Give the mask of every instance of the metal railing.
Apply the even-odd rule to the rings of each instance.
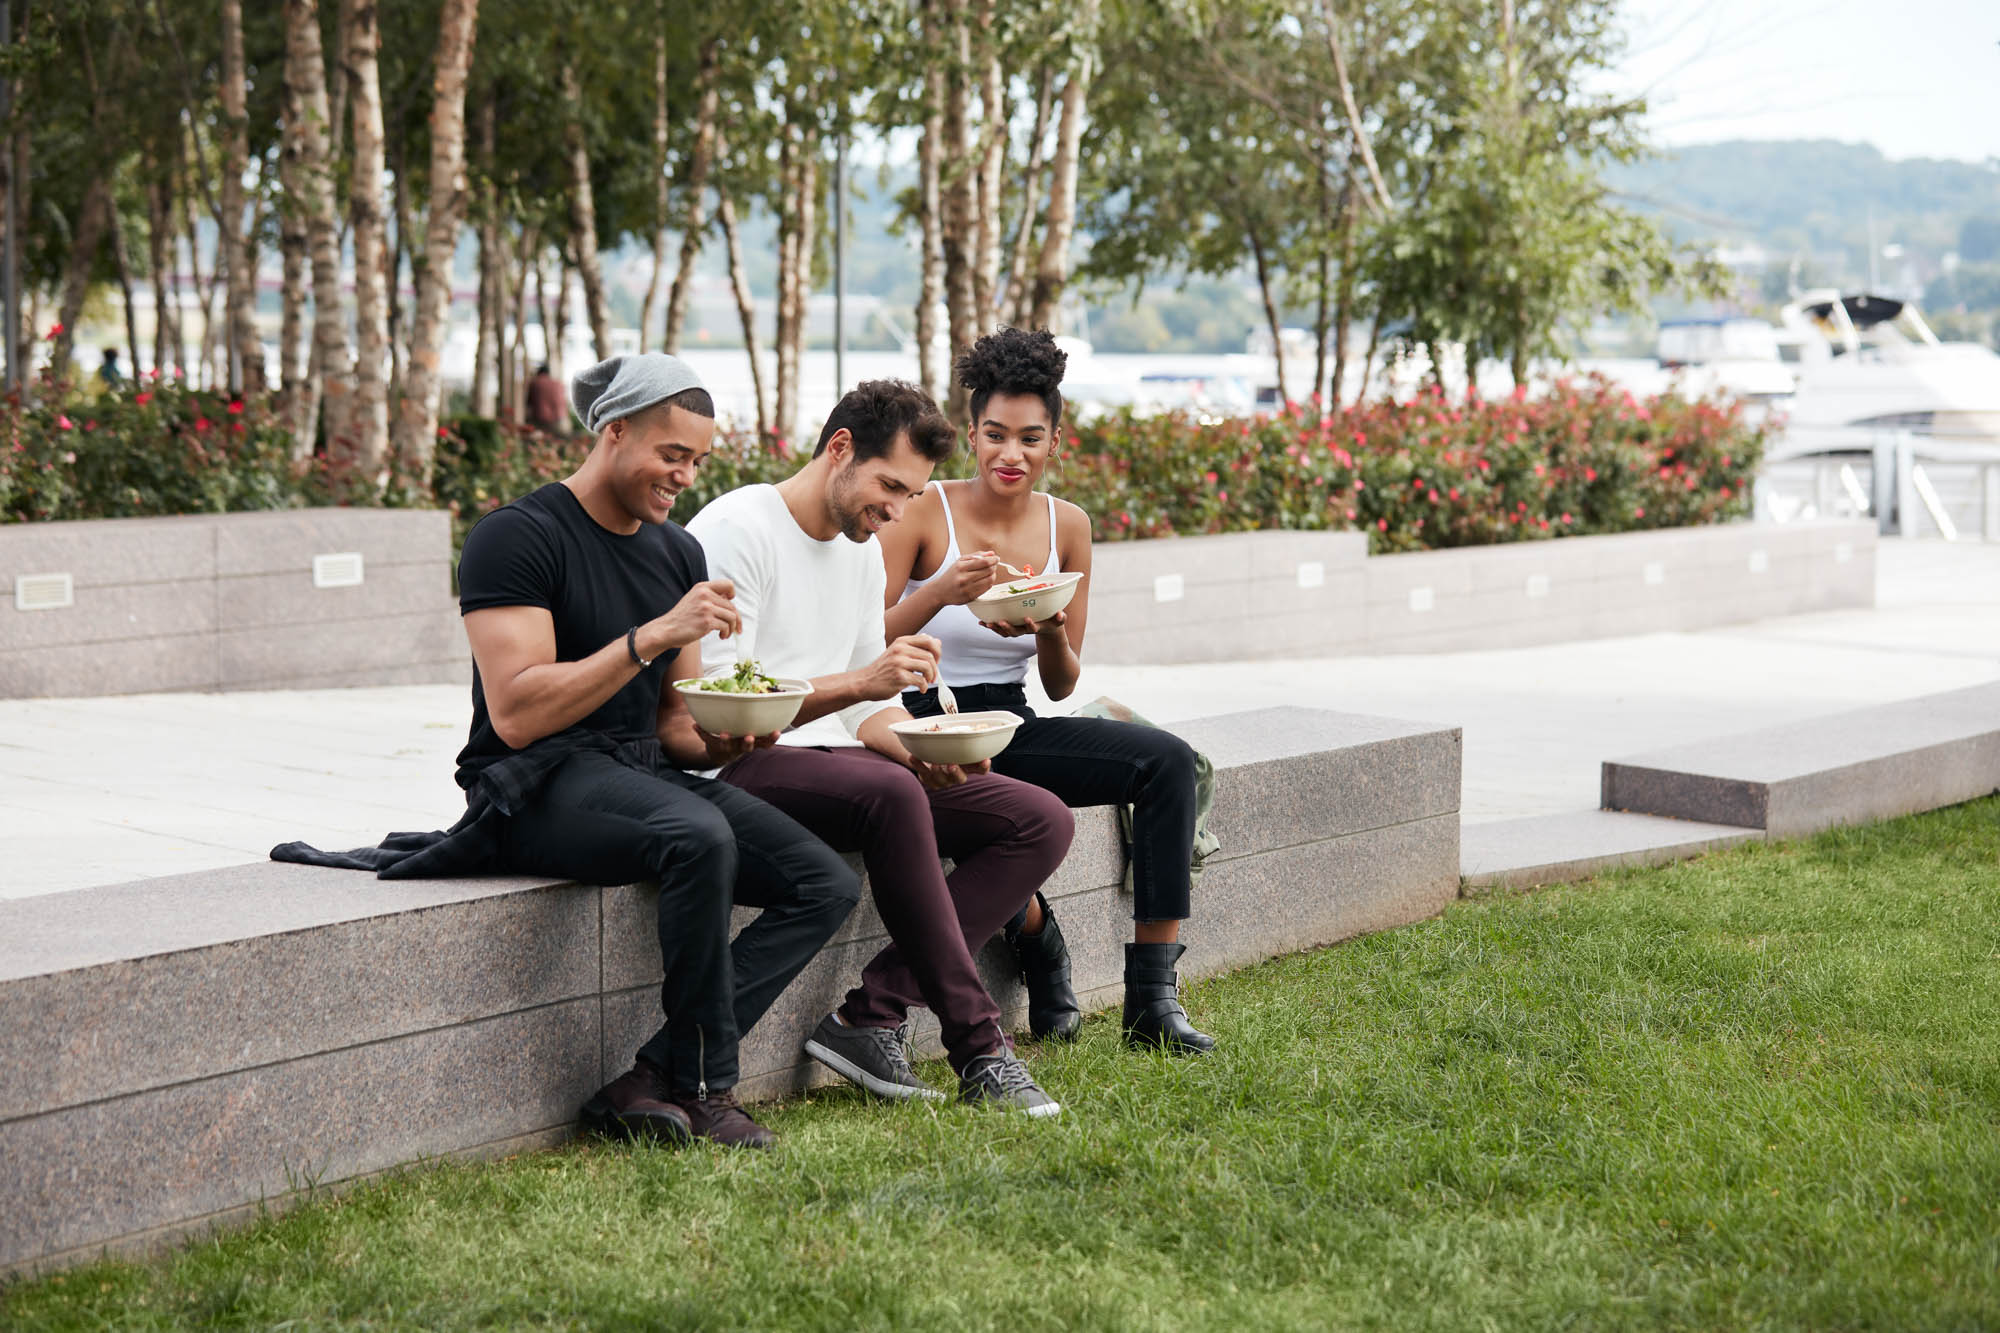
[[[1780,523],[1819,517],[1874,517],[1882,534],[2000,543],[2000,441],[1987,437],[1937,435],[1905,430],[1850,430],[1786,436],[1760,469],[1755,485],[1755,513],[1759,518]]]

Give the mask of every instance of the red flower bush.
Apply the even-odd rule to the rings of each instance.
[[[1070,430],[1046,484],[1091,514],[1097,541],[1263,529],[1352,529],[1368,532],[1372,550],[1386,552],[1711,523],[1744,515],[1765,435],[1732,405],[1667,395],[1641,403],[1604,380],[1587,380],[1497,402],[1425,396],[1410,403],[1371,403],[1326,416],[1307,409],[1253,419],[1200,422],[1184,417],[1115,415]],[[437,507],[452,511],[458,532],[500,504],[573,472],[588,451],[586,437],[548,435],[515,423],[465,416],[441,424],[429,486],[392,471],[387,487],[342,473],[339,449],[298,462],[268,399],[241,400],[160,380],[144,391],[112,390],[87,398],[45,383],[32,406],[0,401],[0,522],[201,512],[342,503]],[[713,497],[744,484],[782,480],[803,461],[782,440],[722,431],[676,514],[685,520]]]
[[[1375,402],[1323,417],[1297,411],[1245,421],[1201,423],[1179,415],[1139,419],[1126,412],[1072,429],[1054,488],[1092,514],[1097,540],[1267,529],[1355,528],[1368,531],[1378,553],[1717,522],[1749,513],[1748,489],[1764,446],[1764,428],[1748,424],[1734,404],[1665,395],[1641,404],[1605,380],[1561,384],[1547,394],[1492,403],[1471,396],[1459,403],[1428,396],[1406,404]]]

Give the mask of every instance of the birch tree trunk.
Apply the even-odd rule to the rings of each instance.
[[[416,298],[402,395],[398,405],[396,452],[403,477],[427,492],[430,483],[441,396],[440,359],[449,325],[452,287],[452,262],[466,203],[464,99],[478,13],[478,0],[443,0],[434,65],[434,99],[429,122],[431,146],[428,207],[423,251],[412,266]]]
[[[666,15],[664,0],[660,0],[655,9],[654,66],[653,171],[654,201],[652,240],[652,261],[647,288],[642,301],[638,330],[641,351],[645,351],[663,278],[667,255],[666,225],[669,202],[667,179],[669,128],[668,67],[665,35]],[[663,349],[672,353],[673,348],[668,346]]]
[[[704,195],[714,156],[719,99],[719,40],[712,38],[702,47],[696,133],[685,185],[688,195],[678,268],[669,297],[663,343],[665,352],[679,353],[696,264],[705,232]]]
[[[1007,285],[1001,307],[1003,322],[1018,326],[1026,319],[1028,312],[1027,270],[1036,230],[1048,125],[1054,102],[1054,68],[1046,63],[1042,69],[1028,161],[1021,186],[1019,220],[1011,257]]]
[[[725,238],[731,283],[742,326],[745,349],[749,361],[756,412],[756,425],[760,436],[769,435],[770,427],[753,298],[744,262],[735,208],[730,193],[718,182],[717,189],[717,217]]]
[[[986,121],[978,184],[977,222],[974,252],[974,301],[976,331],[982,334],[994,328],[1002,249],[1003,211],[1001,198],[1009,137],[1009,118],[1002,67],[992,34],[993,0],[987,0],[981,15],[981,43],[986,52],[982,93],[982,113]]]
[[[350,40],[344,56],[352,116],[353,156],[350,208],[353,241],[356,324],[356,362],[352,407],[345,435],[345,460],[363,482],[378,488],[385,481],[388,458],[386,294],[384,290],[385,224],[382,190],[384,145],[378,62],[380,35],[376,0],[353,0]]]
[[[1029,327],[1052,329],[1069,274],[1068,251],[1074,228],[1080,143],[1093,60],[1092,51],[1087,47],[1078,57],[1064,84],[1056,147],[1052,162],[1048,213],[1029,308]],[[1087,4],[1086,9],[1094,16],[1095,5]],[[1094,17],[1088,27],[1094,30]]]
[[[136,310],[129,252],[123,228],[115,206],[108,203],[105,211],[111,248],[121,290],[128,348],[130,374],[136,379],[140,371],[140,345],[138,337]]]
[[[1254,226],[1246,228],[1253,255],[1255,269],[1262,303],[1273,342],[1273,353],[1277,390],[1282,403],[1288,410],[1293,402],[1287,388],[1281,323],[1272,292],[1266,249],[1260,232]]]
[[[564,129],[571,189],[570,206],[575,263],[584,287],[586,307],[596,355],[601,361],[612,356],[610,327],[597,244],[597,223],[588,152],[583,129],[581,94],[572,63],[565,58],[560,72],[562,93],[566,110]]]
[[[302,214],[311,262],[314,319],[306,401],[299,404],[294,433],[294,458],[302,460],[312,452],[321,403],[325,406],[326,437],[331,441],[346,432],[352,370],[340,282],[340,249],[328,131],[335,127],[330,117],[325,61],[316,0],[286,0],[286,82],[296,93],[298,119],[285,127],[286,144],[297,141],[296,174],[299,196],[286,202]]]
[[[971,346],[979,331],[975,276],[977,235],[976,200],[979,166],[973,155],[970,119],[971,26],[963,10],[963,0],[948,0],[948,51],[944,121],[945,166],[942,239],[950,356],[954,358]],[[966,393],[954,380],[948,387],[947,411],[954,421],[964,420]]]
[[[475,416],[498,417],[505,383],[508,268],[500,251],[498,224],[482,224],[479,230],[479,267],[478,329],[473,378],[469,396],[470,409]]]
[[[18,195],[15,216],[23,222],[31,216],[32,184],[30,169],[32,154],[32,134],[24,123],[11,137],[7,149],[10,160],[10,188]],[[37,332],[31,312],[32,292],[24,292],[19,318],[23,321],[19,327],[6,331],[5,336],[14,339],[15,365],[21,368],[23,395],[33,392],[28,367],[33,365],[33,347]]]
[[[557,257],[558,279],[554,288],[556,305],[555,322],[555,345],[558,350],[557,359],[553,364],[563,366],[566,361],[567,341],[567,331],[570,313],[573,309],[572,290],[573,267],[569,253],[562,250]],[[566,378],[567,371],[560,369],[555,372],[558,378]]]
[[[280,342],[281,395],[277,411],[295,444],[308,436],[312,422],[304,414],[309,403],[310,353],[306,345],[305,324],[311,277],[310,249],[300,165],[305,149],[301,129],[305,114],[302,99],[292,72],[289,51],[281,89],[282,132],[279,162],[280,197],[278,201],[283,279]]]
[[[195,381],[202,387],[212,387],[215,382],[213,371],[213,354],[215,341],[214,302],[217,274],[212,270],[205,280],[202,270],[198,228],[192,193],[184,190],[179,195],[181,207],[179,221],[187,243],[190,274],[200,314],[200,335],[196,345]],[[175,161],[178,168],[186,168],[185,140],[177,134],[175,142]]]
[[[472,381],[468,398],[473,415],[491,417],[497,415],[498,389],[504,357],[502,338],[504,330],[504,281],[498,260],[498,227],[490,221],[482,221],[478,228],[478,261],[477,332]]]
[[[247,169],[248,136],[241,0],[221,0],[222,44],[221,106],[223,123],[220,242],[227,279],[227,311],[228,343],[236,369],[230,384],[231,392],[256,393],[263,389],[263,353],[254,318],[255,276],[250,264],[245,233],[243,178]]]
[[[89,180],[78,208],[77,221],[71,232],[71,245],[57,318],[60,329],[51,347],[50,369],[53,377],[62,378],[69,371],[75,327],[82,310],[91,269],[103,237],[109,204],[108,193],[102,176],[94,175]]]
[[[789,122],[790,106],[786,108],[786,123],[780,127],[779,172],[779,253],[776,280],[775,365],[774,433],[789,445],[795,436],[796,408],[791,396],[797,381],[797,367],[791,362],[795,349],[792,326],[796,308],[793,289],[798,275],[797,255],[800,244],[797,183],[799,150],[793,126]]]
[[[920,289],[915,311],[915,326],[918,349],[920,386],[935,400],[944,397],[943,377],[937,354],[938,335],[937,312],[942,301],[944,273],[941,206],[941,158],[943,150],[943,114],[944,86],[942,73],[934,59],[928,63],[925,79],[926,115],[919,147]]]
[[[1316,256],[1315,310],[1313,327],[1315,348],[1314,369],[1309,398],[1325,411],[1324,391],[1329,353],[1328,342],[1333,306],[1332,251],[1335,230],[1324,158],[1324,145],[1315,144],[1315,154],[1320,160],[1316,171],[1318,224],[1313,240]],[[1343,190],[1340,203],[1344,209],[1346,196]]]
[[[501,252],[501,229],[493,180],[496,130],[495,92],[490,88],[480,107],[479,124],[481,179],[479,187],[478,252],[479,291],[478,304],[478,333],[470,398],[471,410],[476,415],[491,417],[498,415],[498,404],[504,398],[505,366],[506,293],[510,274]]]
[[[170,368],[184,374],[184,352],[179,314],[179,291],[171,207],[171,185],[163,175],[147,182],[149,270],[155,294],[156,318],[153,367],[161,378],[167,378]]]
[[[338,163],[344,155],[349,124],[348,111],[350,88],[345,76],[334,79],[330,90],[331,104],[327,122],[328,146],[328,161]],[[347,49],[352,39],[356,0],[336,0],[335,60],[345,62]],[[316,32],[313,41],[316,47],[322,44]],[[315,13],[320,0],[313,0]]]
[[[384,256],[384,288],[386,296],[386,323],[390,361],[388,400],[393,406],[400,399],[405,375],[406,333],[400,283],[404,257],[411,247],[412,222],[408,194],[407,157],[407,129],[402,116],[396,117],[397,133],[388,157],[388,167],[392,183],[390,194],[392,210],[390,216],[393,227]],[[393,450],[393,424],[391,446]]]
[[[509,241],[505,228],[501,230],[503,264],[507,261],[510,246],[515,269],[508,274],[513,284],[509,299],[512,322],[511,355],[503,356],[499,398],[501,415],[519,421],[524,413],[524,393],[530,370],[526,337],[529,312],[529,287],[540,246],[539,235],[535,228],[525,228],[516,239]]]
[[[1328,396],[1329,410],[1340,410],[1343,404],[1348,355],[1347,348],[1352,322],[1356,276],[1355,252],[1356,246],[1357,202],[1354,196],[1354,184],[1351,172],[1343,188],[1340,212],[1340,273],[1337,281],[1333,327],[1334,354]],[[1360,393],[1366,395],[1365,378]]]
[[[561,380],[566,378],[562,356],[562,341],[556,307],[551,300],[550,287],[545,281],[542,255],[537,251],[530,262],[535,294],[535,310],[541,327],[544,344],[543,363],[549,366],[554,377]]]

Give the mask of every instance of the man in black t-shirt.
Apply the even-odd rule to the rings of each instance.
[[[602,1132],[766,1146],[773,1137],[745,1113],[735,1095],[738,1042],[859,901],[859,880],[841,858],[790,818],[734,787],[689,772],[716,768],[772,740],[714,738],[696,729],[670,682],[700,674],[699,639],[739,628],[729,582],[709,579],[701,547],[667,515],[710,451],[714,429],[712,400],[684,362],[656,353],[610,359],[575,376],[571,399],[596,442],[579,471],[491,513],[469,533],[460,562],[461,605],[475,663],[472,732],[459,758],[458,780],[470,792],[499,787],[493,868],[607,884],[658,879],[665,1025],[639,1052],[633,1068],[591,1097],[584,1119]],[[764,909],[730,944],[732,902]]]

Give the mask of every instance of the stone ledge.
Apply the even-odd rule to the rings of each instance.
[[[2000,790],[2000,684],[1989,684],[1688,744],[1603,764],[1602,801],[1605,808],[1765,830],[1771,836],[1794,836],[1956,804]]]
[[[212,872],[0,902],[0,1160],[0,1191],[12,1205],[0,1222],[0,1272],[61,1263],[104,1247],[162,1240],[313,1180],[335,1183],[409,1160],[561,1134],[590,1090],[619,1071],[659,1020],[647,890],[508,879],[390,882],[351,872],[260,863]],[[1226,846],[1198,883],[1185,972],[1191,977],[1435,915],[1458,891],[1458,730],[1291,708],[1192,722],[1181,731],[1218,763],[1216,826]],[[1049,885],[1076,955],[1079,989],[1092,1004],[1116,1003],[1131,910],[1109,809],[1080,811],[1077,848]],[[883,941],[879,918],[865,905],[752,1033],[742,1052],[745,1093],[776,1096],[812,1080],[797,1045]],[[1003,1007],[1018,1022],[1024,1005],[998,947],[988,947],[981,964]],[[1087,1088],[1058,1093],[1087,1106]]]

